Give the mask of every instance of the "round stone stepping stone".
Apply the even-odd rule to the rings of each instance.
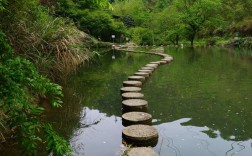
[[[159,66],[160,62],[158,61],[154,62],[150,62],[150,64],[158,64]]]
[[[133,148],[132,148],[128,150],[125,151],[124,155],[127,156],[158,156],[158,154],[154,152],[154,150],[150,147],[135,147]]]
[[[146,67],[150,67],[157,68],[159,66],[156,64],[147,64]]]
[[[147,112],[148,102],[146,100],[140,99],[130,99],[122,101],[122,105],[123,111],[124,113],[129,112],[135,111],[138,112]]]
[[[155,70],[155,68],[153,67],[142,67],[141,70]]]
[[[160,61],[166,61],[168,63],[172,61],[172,59],[170,58],[165,58]]]
[[[144,94],[136,92],[127,92],[122,94],[122,98],[125,100],[126,99],[143,99],[144,98]]]
[[[121,93],[130,92],[140,92],[142,89],[139,87],[122,87],[121,89]]]
[[[150,74],[154,71],[152,70],[141,69],[137,71],[140,72],[145,72]]]
[[[127,126],[139,124],[146,125],[152,125],[152,115],[144,112],[129,112],[122,115],[122,122],[123,126]]]
[[[173,57],[166,57],[163,59],[171,61],[173,60]]]
[[[145,72],[137,72],[133,74],[136,76],[143,76],[147,78],[147,76],[148,78],[150,74]]]
[[[157,144],[158,140],[158,133],[157,129],[151,126],[147,125],[133,125],[131,126],[125,127],[122,132],[122,137],[124,141],[128,144],[132,144],[134,146],[140,146],[138,147],[145,146],[150,146],[154,147]]]
[[[142,86],[142,82],[140,81],[123,81],[123,86],[127,87],[128,86],[133,86],[138,87]]]
[[[167,64],[169,62],[165,61],[159,61],[161,65],[162,64]]]
[[[145,79],[145,77],[144,76],[140,76],[132,75],[134,76],[130,76],[129,75],[128,80],[134,80],[143,82]]]

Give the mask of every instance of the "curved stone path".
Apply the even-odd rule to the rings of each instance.
[[[148,102],[144,100],[144,94],[141,93],[141,88],[145,81],[147,81],[149,76],[161,65],[170,63],[173,59],[173,57],[167,54],[163,53],[163,51],[153,52],[135,51],[133,50],[121,49],[121,47],[115,47],[116,50],[121,51],[131,52],[138,53],[142,53],[156,55],[163,57],[160,61],[150,62],[141,68],[132,75],[128,77],[128,80],[123,82],[123,88],[121,88],[122,98],[123,99],[122,104],[122,123],[124,127],[122,133],[123,142],[131,145],[134,147],[125,151],[124,155],[129,156],[139,156],[143,153],[148,153],[154,156],[158,156],[158,154],[154,152],[152,148],[148,147],[150,146],[155,147],[158,141],[158,132],[156,128],[151,126],[152,124],[152,118],[151,114],[146,113],[148,109]]]

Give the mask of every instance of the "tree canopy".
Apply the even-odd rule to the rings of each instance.
[[[135,22],[136,20],[136,26],[142,28],[147,29],[155,34],[149,37],[151,37],[149,44],[178,44],[179,40],[191,41],[190,42],[192,46],[195,39],[209,38],[213,37],[218,38],[222,38],[235,36],[238,34],[242,37],[252,35],[251,31],[252,29],[252,2],[249,0],[242,1],[234,0],[162,0],[123,0],[113,2],[113,13],[119,15],[126,15],[132,17]],[[131,32],[135,32],[130,30],[128,35],[132,35]]]

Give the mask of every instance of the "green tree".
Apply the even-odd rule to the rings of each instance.
[[[71,18],[76,24],[79,29],[85,32],[90,34],[95,37],[101,39],[105,41],[111,41],[111,35],[114,34],[117,36],[121,36],[122,33],[123,35],[124,29],[126,27],[123,27],[122,22],[112,19],[111,12],[112,7],[110,3],[106,0],[99,0],[95,1],[81,0],[78,1],[74,0],[60,0],[58,4],[58,15]]]
[[[217,13],[221,6],[221,4],[219,0],[178,0],[176,3],[178,10],[184,14],[181,17],[182,20],[185,25],[185,34],[190,41],[191,42],[191,46],[193,46],[194,42],[194,40],[198,32],[202,30],[204,27],[207,21],[209,21],[208,22],[212,20],[216,17],[216,13]]]

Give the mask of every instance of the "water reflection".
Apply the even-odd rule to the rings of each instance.
[[[192,119],[184,125],[205,126],[210,127],[211,131],[218,130],[221,132],[221,137],[230,140],[230,136],[235,136],[235,141],[240,141],[250,139],[252,135],[252,118],[250,117],[252,114],[252,98],[250,94],[252,91],[252,62],[241,59],[240,56],[234,57],[235,56],[229,57],[230,53],[221,49],[192,49],[184,49],[182,50],[176,51],[169,50],[169,52],[177,59],[169,66],[160,67],[156,73],[151,78],[146,84],[144,88],[144,92],[147,100],[148,100],[152,115],[160,121],[155,124],[172,121],[182,118],[188,117]]]
[[[155,149],[159,154],[161,156],[182,156],[193,155],[198,156],[196,155],[213,156],[229,156],[233,155],[248,156],[251,154],[252,150],[250,145],[252,142],[252,140],[250,139],[246,141],[228,141],[223,139],[220,135],[220,131],[215,131],[216,136],[215,138],[211,138],[203,132],[211,129],[207,127],[185,126],[181,126],[192,119],[186,118],[183,119],[178,120],[168,123],[164,123],[157,126],[160,136],[160,140],[158,144]]]
[[[71,139],[71,144],[74,151],[74,155],[101,156],[112,156],[119,152],[121,148],[121,130],[122,132],[121,118],[114,116],[110,116],[109,118],[106,114],[102,113],[98,110],[92,110],[88,108],[84,108],[82,112],[83,116],[85,116],[86,117],[81,119],[81,125],[87,125],[89,126],[80,127],[75,131]]]
[[[167,53],[171,54],[175,59],[171,64],[162,66],[156,70],[152,77],[148,79],[143,88],[143,92],[149,104],[149,110],[153,117],[153,121],[160,133],[159,144],[155,147],[155,151],[162,156],[192,156],[225,156],[237,155],[242,156],[250,156],[252,152],[252,117],[252,99],[251,95],[252,89],[252,65],[250,56],[237,54],[221,49],[185,49],[168,49]],[[113,156],[121,150],[121,134],[122,130],[121,119],[121,102],[120,89],[124,80],[148,62],[158,60],[161,58],[148,55],[115,52],[116,59],[111,62],[111,53],[102,55],[101,61],[92,65],[88,68],[83,67],[73,76],[65,87],[65,98],[63,111],[57,110],[50,115],[55,127],[60,127],[58,131],[69,139],[76,155],[97,156]]]

